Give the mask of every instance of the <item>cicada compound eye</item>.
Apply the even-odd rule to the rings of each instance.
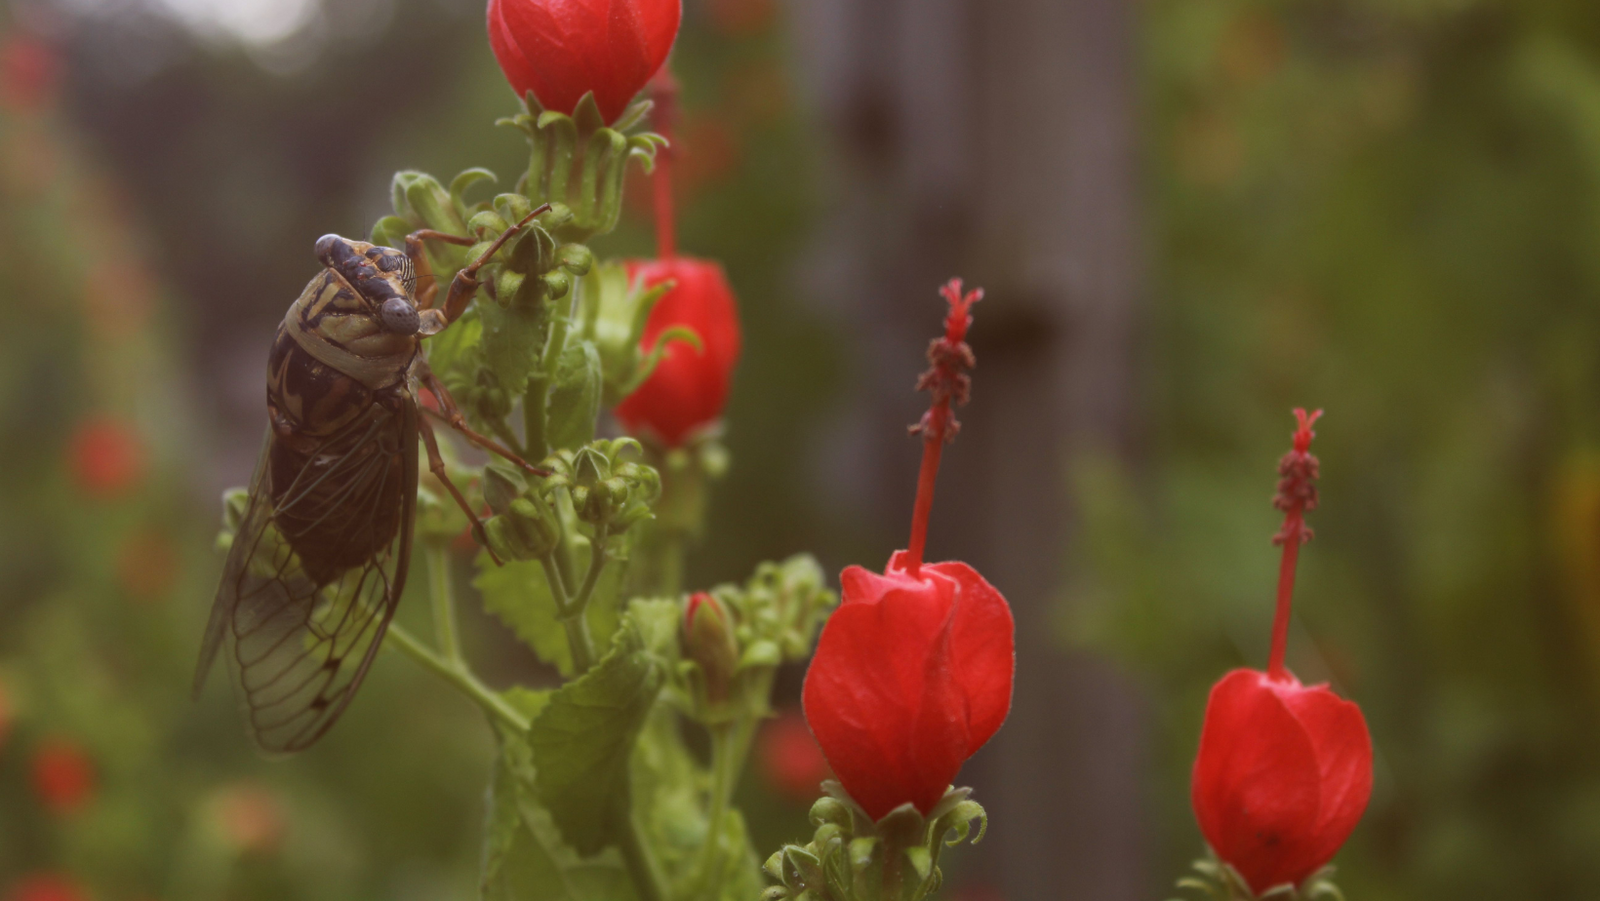
[[[378,313],[381,326],[385,331],[403,335],[415,335],[420,327],[420,317],[414,306],[403,298],[391,297],[380,305]]]

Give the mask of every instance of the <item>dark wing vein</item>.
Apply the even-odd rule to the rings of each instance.
[[[416,408],[408,402],[400,412],[381,411],[326,440],[313,454],[285,491],[274,491],[270,459],[275,439],[270,434],[251,486],[249,501],[225,565],[203,646],[195,683],[197,693],[224,639],[229,641],[253,736],[263,750],[279,754],[302,750],[320,738],[344,711],[373,661],[402,592],[409,563],[417,472]],[[399,524],[394,539],[361,562],[317,581],[305,568],[290,543],[330,522],[353,523],[335,539],[349,551],[394,513],[393,504],[399,504]],[[383,439],[397,435],[401,465],[396,486],[392,444]]]

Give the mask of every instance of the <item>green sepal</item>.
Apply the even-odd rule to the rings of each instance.
[[[398,216],[391,215],[380,218],[371,229],[370,236],[371,243],[404,251],[405,238],[414,230],[410,222]]]
[[[625,816],[628,808],[623,802],[630,793],[629,758],[664,679],[655,659],[645,651],[637,627],[625,622],[609,652],[594,668],[554,692],[548,705],[531,724],[528,737],[536,769],[535,780],[538,796],[568,843],[582,855],[592,855],[617,842],[619,810]]]
[[[475,167],[461,171],[450,183],[448,193],[457,217],[465,223],[474,216],[473,206],[465,202],[465,193],[476,183],[487,180],[492,184],[498,182],[497,176],[490,169]]]

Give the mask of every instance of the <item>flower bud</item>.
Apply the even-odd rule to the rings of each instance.
[[[584,95],[592,92],[602,117],[608,124],[615,121],[666,59],[678,31],[681,15],[681,0],[490,0],[487,13],[489,41],[501,69],[520,98],[531,91],[544,108],[571,115]]]
[[[689,598],[684,617],[684,645],[688,657],[699,665],[704,681],[707,700],[714,704],[727,700],[730,681],[738,664],[739,654],[727,608],[713,595],[700,591]]]
[[[649,433],[671,447],[681,446],[720,417],[728,397],[732,373],[740,354],[741,336],[736,301],[720,264],[681,256],[655,261],[630,261],[627,266],[630,279],[640,279],[646,287],[671,282],[675,284],[652,308],[639,343],[642,351],[648,352],[668,329],[687,327],[699,337],[699,348],[684,340],[670,340],[662,357],[647,378],[615,407],[615,415],[631,433]]]

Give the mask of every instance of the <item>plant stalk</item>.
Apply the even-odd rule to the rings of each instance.
[[[453,663],[426,646],[397,623],[391,623],[387,632],[388,640],[416,661],[454,685],[482,708],[487,715],[520,732],[526,732],[530,726],[529,720],[512,707],[497,694],[483,684],[460,662]]]

